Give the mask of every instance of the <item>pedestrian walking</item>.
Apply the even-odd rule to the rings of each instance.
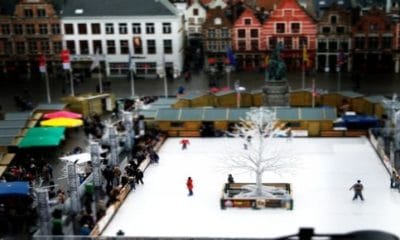
[[[363,202],[364,200],[362,193],[363,189],[363,184],[361,184],[361,180],[357,180],[357,183],[353,184],[351,188],[348,190],[354,190],[354,193],[353,200],[355,200],[359,197]]]
[[[396,183],[397,174],[396,171],[393,170],[390,178],[390,188],[397,188]]]
[[[186,184],[189,194],[188,192],[188,196],[192,196],[193,194],[193,181],[191,177],[188,177]]]
[[[137,184],[142,183],[140,184],[144,184],[143,179],[144,175],[142,171],[138,168],[136,171],[136,180]]]
[[[230,175],[229,173],[228,178],[228,183],[230,184],[234,183],[234,179],[231,173]]]
[[[182,143],[182,150],[183,150],[187,149],[187,145],[189,145],[190,144],[189,139],[184,138],[184,140],[183,138],[180,142],[181,145]]]

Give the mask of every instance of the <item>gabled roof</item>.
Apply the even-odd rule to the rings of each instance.
[[[255,12],[248,7],[245,7],[245,9],[239,17],[235,20],[234,24],[238,21],[242,19],[242,18],[251,17],[257,21],[251,25],[255,26],[253,25],[260,25],[261,27],[261,24],[259,20],[255,14]]]
[[[232,24],[226,16],[224,10],[219,7],[218,7],[214,9],[210,9],[207,11],[207,15],[205,23],[203,25],[205,28],[221,26],[222,27],[231,27]],[[221,25],[215,25],[215,20],[216,18],[220,18],[221,20]]]
[[[68,16],[72,17],[75,16],[171,16],[179,14],[177,10],[168,0],[67,0],[64,7],[63,11],[62,16]],[[76,14],[76,9],[81,9],[81,14]]]

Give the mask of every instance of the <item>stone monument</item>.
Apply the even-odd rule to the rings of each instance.
[[[278,43],[276,48],[273,51],[270,56],[269,65],[266,70],[266,75],[265,79],[266,83],[263,88],[264,98],[264,106],[288,106],[289,100],[289,88],[288,83],[285,77],[286,73],[286,65],[282,58],[280,57],[280,53],[283,48],[282,43]]]

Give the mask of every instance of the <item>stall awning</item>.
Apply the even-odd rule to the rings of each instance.
[[[37,127],[35,128],[30,128],[27,132],[25,136],[18,145],[18,147],[22,148],[35,147],[45,147],[58,146],[60,143],[64,138],[64,134],[65,128],[63,127]]]
[[[24,196],[28,196],[29,194],[29,183],[26,181],[17,181],[13,182],[10,182],[0,183],[0,197],[7,197]]]

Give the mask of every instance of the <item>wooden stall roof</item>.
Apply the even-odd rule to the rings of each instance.
[[[7,166],[0,166],[0,177],[3,176],[3,175],[5,172],[7,168]]]
[[[179,115],[180,121],[198,121],[199,119],[203,119],[203,111],[199,111],[196,109],[186,109],[184,110],[180,109],[180,117]]]
[[[145,119],[154,119],[156,115],[157,111],[157,109],[141,109],[139,112],[139,114],[144,116]]]
[[[6,146],[13,145],[15,141],[15,137],[4,137],[0,136],[0,146]]]
[[[178,98],[159,98],[154,102],[150,104],[153,105],[164,105],[169,107],[173,104],[176,103],[177,99]]]
[[[178,118],[180,118],[180,114],[182,110],[183,109],[179,109],[163,108],[162,109],[158,109],[158,110],[155,116],[155,120],[166,121],[182,121]]]
[[[205,119],[209,121],[226,121],[228,113],[226,110],[227,109],[217,108],[205,108],[204,110],[203,119]]]
[[[351,98],[356,98],[365,96],[363,94],[351,91],[341,91],[336,93],[344,97]]]
[[[0,129],[9,128],[17,128],[21,129],[25,127],[27,125],[27,121],[25,120],[4,120],[0,121]]]
[[[206,92],[188,92],[187,94],[183,95],[177,99],[180,99],[191,100],[205,96],[209,96],[208,95]]]
[[[263,90],[261,89],[257,89],[259,90],[253,90],[249,93],[254,94],[259,94],[263,93]]]
[[[22,136],[22,129],[20,128],[3,128],[1,129],[0,130],[0,137],[9,137]]]
[[[246,113],[250,110],[246,108],[228,108],[227,110],[226,108],[227,114],[227,121],[239,121],[246,118]]]
[[[307,92],[312,93],[312,88],[303,88],[305,89],[302,88],[300,89],[294,89],[289,92],[292,93]]]
[[[5,114],[4,120],[27,120],[32,118],[32,113],[30,112],[9,112]]]
[[[247,112],[252,108],[198,108],[194,109],[190,108],[181,108],[179,109],[165,108],[156,110],[154,120],[157,121],[238,121],[245,118]],[[329,120],[333,121],[337,118],[336,109],[331,107],[313,108],[300,108],[280,107],[276,107],[272,109],[276,111],[278,119],[286,121],[303,120]]]
[[[43,111],[60,110],[64,110],[66,108],[67,104],[63,103],[50,103],[52,104],[46,103],[40,103],[34,110],[34,112],[39,111]]]
[[[236,91],[234,90],[225,90],[223,91],[218,92],[213,94],[218,97],[220,96],[224,96],[232,94],[236,94]],[[249,92],[247,91],[241,91],[241,94],[249,94]]]
[[[6,153],[8,154],[3,154],[0,158],[0,166],[7,166],[11,163],[14,158],[16,154],[14,153]]]
[[[384,100],[390,100],[384,96],[380,95],[374,95],[372,96],[364,97],[365,100],[371,103],[382,103],[382,105]]]

